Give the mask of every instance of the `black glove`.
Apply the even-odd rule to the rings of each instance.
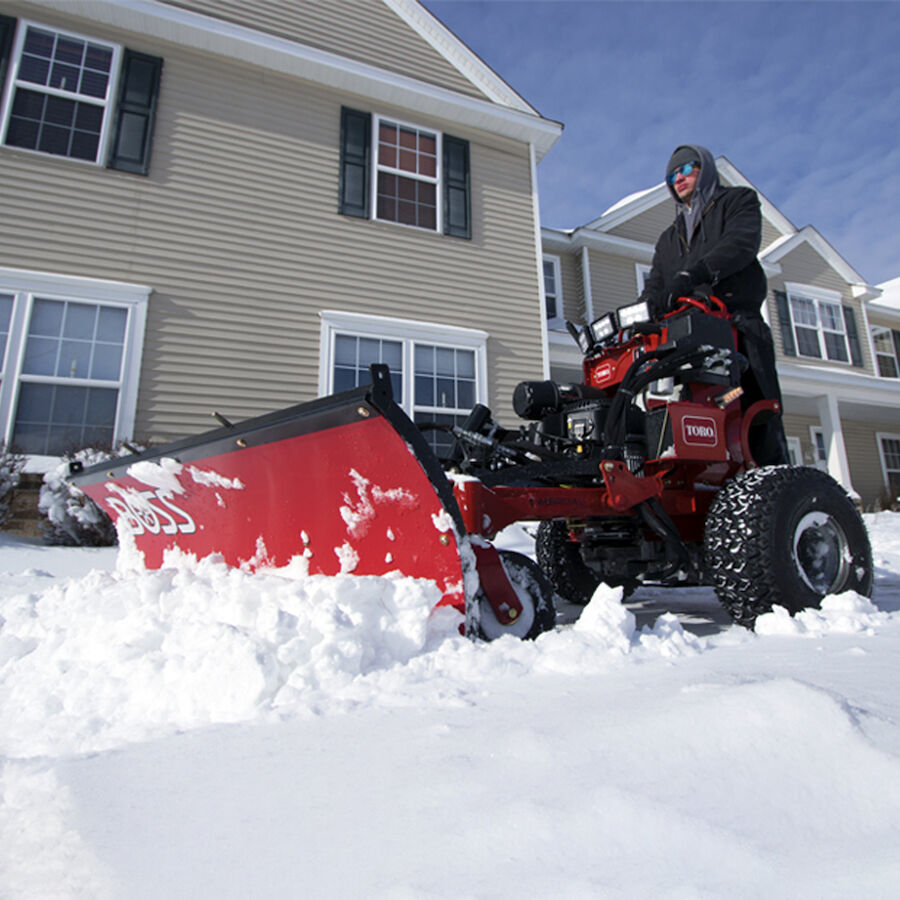
[[[683,296],[690,296],[692,291],[699,285],[712,283],[713,277],[707,264],[702,260],[691,267],[677,272],[669,282],[668,289],[673,299]]]
[[[673,300],[685,296],[689,296],[695,284],[694,278],[689,270],[680,270],[673,276],[668,285],[670,296]]]

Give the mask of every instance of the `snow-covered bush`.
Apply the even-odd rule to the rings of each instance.
[[[10,517],[12,501],[15,490],[19,483],[20,473],[24,464],[24,457],[8,451],[4,443],[0,442],[0,527],[6,524]]]
[[[70,462],[79,460],[87,467],[117,455],[113,451],[94,448],[87,448],[67,455],[63,462],[45,475],[40,492],[39,509],[44,519],[41,524],[44,541],[49,544],[71,546],[109,546],[116,543],[117,537],[114,523],[95,503],[76,487],[66,482]]]

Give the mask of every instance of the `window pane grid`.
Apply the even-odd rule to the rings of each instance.
[[[4,294],[0,294],[0,372],[2,372],[5,362],[5,355],[9,337],[14,299],[12,295]]]
[[[435,231],[438,227],[438,192],[439,170],[437,133],[427,131],[381,119],[378,125],[378,138],[375,150],[376,170],[375,215],[377,219]]]
[[[415,348],[415,395],[414,406],[416,411],[433,410],[451,410],[466,413],[475,405],[475,372],[474,351],[416,343]]]
[[[816,300],[799,295],[790,296],[791,311],[797,343],[798,353],[802,356],[833,361],[849,362],[849,351],[842,308],[839,303],[822,300]]]
[[[97,162],[110,93],[115,47],[97,44],[75,36],[28,25],[18,61],[13,95],[9,110],[5,142],[9,146],[92,162]]]
[[[889,329],[877,327],[873,327],[871,331],[879,373],[881,377],[895,378],[900,376],[893,344],[893,338]]]

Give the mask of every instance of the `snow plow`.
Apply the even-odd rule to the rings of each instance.
[[[149,567],[161,567],[166,550],[176,547],[201,557],[217,552],[232,566],[283,566],[298,558],[309,573],[375,575],[393,573],[434,580],[444,604],[463,612],[467,634],[489,640],[508,634],[527,639],[555,626],[555,599],[585,605],[600,582],[622,587],[626,596],[642,584],[711,586],[735,622],[752,628],[757,616],[778,604],[795,613],[845,589],[869,596],[873,582],[871,550],[861,517],[844,489],[818,468],[756,465],[751,452],[751,431],[782,411],[772,399],[742,405],[741,377],[748,361],[738,352],[737,334],[726,307],[714,297],[681,299],[659,323],[651,320],[645,303],[622,307],[583,327],[568,326],[583,352],[583,383],[521,382],[514,391],[513,406],[526,425],[505,429],[479,404],[462,424],[443,426],[451,448],[440,458],[393,398],[388,367],[372,365],[371,384],[208,432],[178,442],[83,469],[73,462],[70,479],[133,536]],[[515,522],[537,522],[536,563],[528,557],[492,547],[495,533]]]

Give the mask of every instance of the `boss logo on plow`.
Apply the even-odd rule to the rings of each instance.
[[[685,416],[682,421],[682,436],[685,443],[690,445],[715,446],[718,441],[718,433],[715,419],[697,416]]]

